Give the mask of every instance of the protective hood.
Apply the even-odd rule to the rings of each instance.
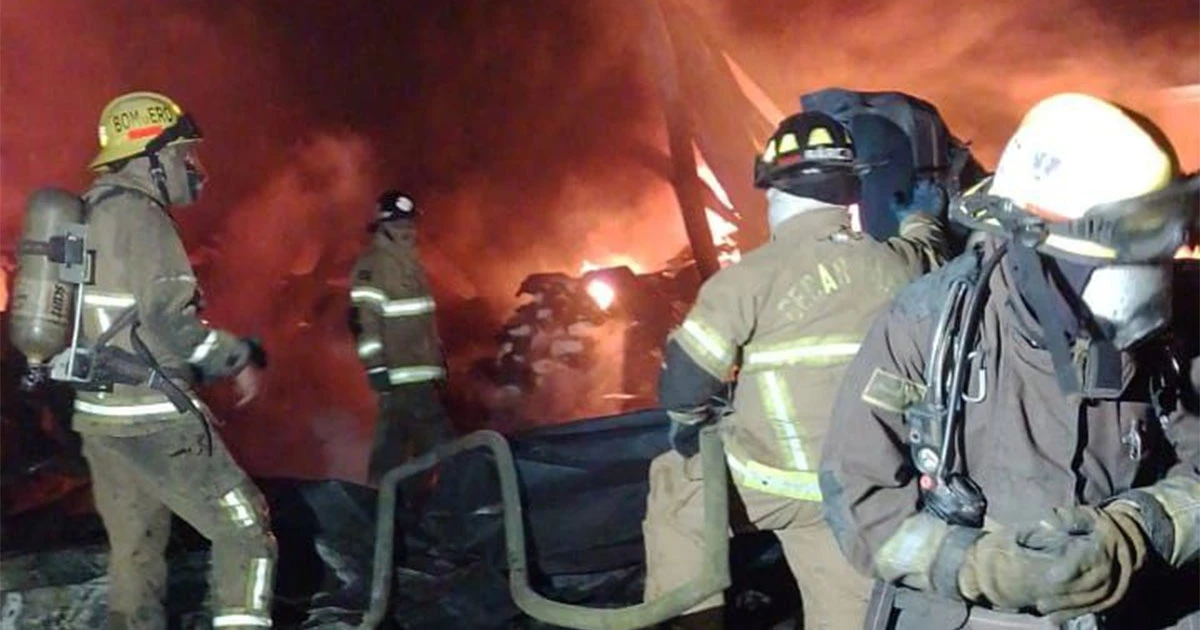
[[[776,188],[769,188],[766,193],[769,227],[773,234],[777,227],[789,219],[803,213],[815,210],[834,208],[846,208],[822,200],[794,195]]]

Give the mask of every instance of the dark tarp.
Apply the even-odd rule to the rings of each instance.
[[[649,460],[667,448],[667,420],[661,412],[649,411],[536,429],[511,439],[524,499],[530,559],[536,588],[552,599],[592,606],[627,605],[640,602],[643,576],[641,531]],[[421,503],[419,522],[403,510],[397,514],[398,535],[404,547],[397,551],[393,619],[403,628],[470,628],[543,627],[520,613],[509,599],[499,494],[490,454],[475,450],[448,461],[436,474],[437,483]],[[339,481],[260,480],[260,486],[271,504],[273,525],[280,547],[275,614],[278,627],[335,628],[356,625],[369,600],[376,492],[370,488]],[[4,627],[49,628],[68,620],[86,627],[103,616],[105,586],[103,532],[94,516],[58,519],[47,509],[5,522],[5,558],[0,569]],[[735,584],[729,599],[739,628],[771,627],[797,608],[799,600],[773,538],[768,534],[736,538],[732,549]],[[173,570],[168,607],[174,618],[189,624],[204,601],[204,540],[177,520],[168,552]]]

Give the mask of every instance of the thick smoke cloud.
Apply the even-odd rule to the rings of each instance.
[[[1167,129],[1185,165],[1200,166],[1200,102],[1170,106],[1159,90],[1200,81],[1200,4],[1175,0],[1069,0],[949,3],[933,1],[870,0],[855,2],[820,0],[799,4],[778,0],[748,3],[711,1],[691,4],[781,107],[796,108],[799,93],[831,85],[860,89],[903,89],[935,102],[957,134],[973,141],[977,154],[991,166],[1025,110],[1040,99],[1062,90],[1094,93],[1146,112]]]
[[[599,0],[507,3],[464,0],[418,3],[266,0],[250,3],[137,0],[4,0],[0,13],[0,253],[12,259],[24,197],[34,187],[52,183],[82,190],[100,108],[111,96],[136,88],[169,93],[197,115],[207,135],[202,153],[213,180],[204,201],[177,216],[206,293],[212,322],[264,338],[272,357],[265,399],[235,410],[225,388],[207,392],[228,424],[222,431],[251,474],[362,478],[374,410],[345,329],[346,273],[363,240],[372,198],[385,187],[405,187],[425,209],[423,236],[445,339],[456,372],[490,343],[488,331],[503,318],[519,281],[530,271],[576,271],[584,260],[602,264],[621,254],[652,268],[676,253],[685,242],[672,195],[658,171],[665,140],[653,85],[648,85],[636,5]],[[692,0],[687,3],[782,108],[791,109],[799,92],[828,85],[914,91],[939,104],[958,134],[971,139],[989,163],[1025,108],[1041,96],[1064,89],[1088,90],[1144,106],[1157,88],[1200,81],[1196,6],[1186,3],[1129,10],[1102,0],[949,3],[894,0],[863,2],[761,0],[753,3]],[[1200,161],[1196,116],[1176,114],[1172,132],[1187,165]],[[481,421],[461,414],[463,429]]]

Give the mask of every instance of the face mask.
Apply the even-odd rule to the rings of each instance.
[[[1154,265],[1113,265],[1101,267],[1092,272],[1083,289],[1081,298],[1104,337],[1112,342],[1118,350],[1125,350],[1167,327],[1172,310],[1171,297],[1171,269],[1169,264]]]
[[[198,199],[207,180],[207,173],[200,161],[198,156],[194,150],[189,150],[184,157],[184,167],[186,178],[188,193],[192,200]]]

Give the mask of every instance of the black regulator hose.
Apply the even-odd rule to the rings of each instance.
[[[152,381],[158,381],[152,386],[156,389],[162,388],[163,392],[179,411],[185,413],[194,413],[201,423],[205,431],[207,455],[212,456],[213,442],[212,430],[204,413],[196,406],[188,395],[166,375],[165,371],[153,356],[138,334],[139,322],[132,324],[130,332],[131,341],[136,353],[146,362],[152,374]]]

